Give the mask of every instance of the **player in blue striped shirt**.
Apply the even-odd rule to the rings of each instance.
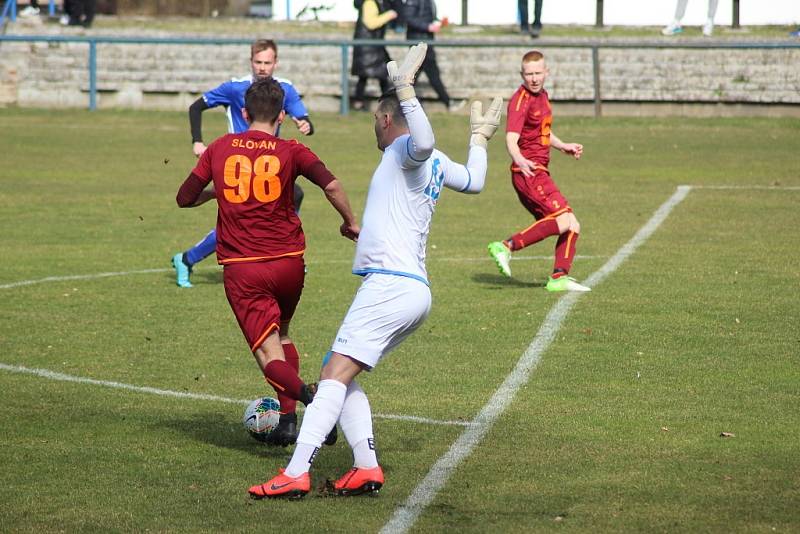
[[[222,105],[226,107],[230,133],[239,133],[247,130],[249,125],[242,115],[245,93],[254,80],[273,77],[273,73],[278,64],[276,43],[272,40],[260,39],[251,44],[251,62],[252,74],[239,78],[234,78],[205,93],[192,104],[189,109],[190,124],[195,157],[200,157],[206,149],[202,136],[202,111]],[[172,264],[176,272],[176,282],[179,287],[191,288],[190,276],[193,265],[201,261],[214,252],[216,245],[216,230],[212,229],[203,239],[186,251],[175,254],[172,258]],[[312,135],[314,131],[308,112],[297,91],[289,80],[276,77],[284,92],[284,111],[292,118],[300,132],[305,135]],[[295,210],[299,212],[303,197],[303,190],[295,183],[294,198]]]

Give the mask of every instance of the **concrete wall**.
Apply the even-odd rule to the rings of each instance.
[[[800,114],[800,49],[707,50],[677,49],[605,49],[600,50],[601,92],[608,108],[640,113],[643,105],[654,111],[660,103],[667,111],[693,114],[692,105],[759,114]],[[186,109],[197,95],[233,77],[249,73],[249,48],[245,45],[164,45],[98,44],[97,51],[98,108]],[[0,105],[88,107],[88,45],[84,43],[4,43],[0,63]],[[497,94],[507,98],[519,84],[519,58],[529,47],[510,41],[503,48],[437,48],[442,77],[453,99],[488,98]],[[282,46],[277,75],[292,80],[312,109],[337,111],[340,104],[340,48],[332,46]],[[539,47],[545,51],[552,72],[547,84],[552,100],[579,104],[591,104],[594,95],[591,50],[579,48],[549,48],[544,40]],[[420,77],[418,93],[425,97],[434,97],[424,75]],[[405,48],[390,45],[389,52],[398,58]],[[367,89],[377,96],[377,83]]]

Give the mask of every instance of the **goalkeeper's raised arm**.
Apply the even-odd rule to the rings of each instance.
[[[417,73],[425,57],[428,44],[420,43],[411,47],[400,65],[395,61],[387,62],[387,69],[389,77],[395,89],[396,95],[410,135],[410,141],[407,148],[408,153],[404,167],[415,167],[420,165],[430,157],[435,144],[435,137],[429,121],[416,96],[413,84]]]
[[[481,101],[474,101],[471,108],[470,121],[470,136],[467,162],[465,166],[455,164],[445,175],[444,185],[450,189],[465,193],[472,194],[478,193],[483,189],[488,165],[487,154],[488,141],[494,134],[498,127],[502,111],[502,98],[495,97],[484,115]]]

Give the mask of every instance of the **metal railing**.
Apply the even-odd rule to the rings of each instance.
[[[583,41],[555,40],[540,43],[541,49],[556,48],[591,49],[593,73],[593,92],[594,114],[598,117],[602,115],[602,104],[600,62],[600,49],[786,49],[800,49],[800,41],[782,41],[751,43],[737,42],[679,42],[627,41],[623,42],[607,41]],[[89,111],[97,108],[97,44],[135,44],[196,45],[250,45],[253,39],[209,38],[166,38],[87,36],[6,35],[0,35],[0,42],[86,43],[88,47],[89,101]],[[387,40],[331,40],[281,39],[280,46],[318,46],[339,47],[341,54],[341,90],[340,113],[347,116],[349,110],[349,60],[352,47],[356,45],[411,46],[417,41]],[[474,48],[531,48],[520,43],[506,42],[462,41],[442,41],[434,41],[435,47]]]

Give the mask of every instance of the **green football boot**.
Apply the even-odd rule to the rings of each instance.
[[[551,292],[570,291],[589,292],[592,288],[579,284],[574,278],[566,276],[562,276],[558,278],[549,277],[546,285],[546,289]]]
[[[511,277],[510,261],[511,255],[511,251],[501,242],[493,242],[488,245],[488,250],[490,255],[493,259],[502,274],[507,277]]]

